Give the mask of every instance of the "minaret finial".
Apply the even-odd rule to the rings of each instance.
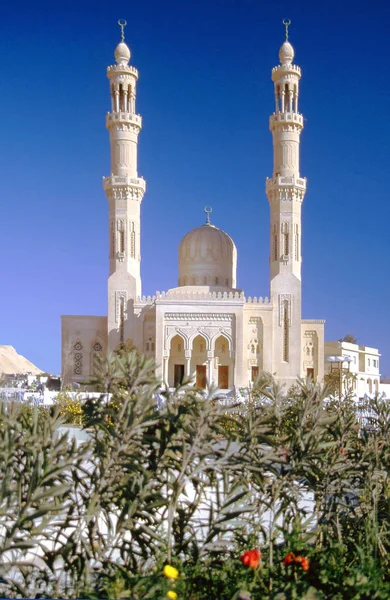
[[[206,206],[204,209],[204,211],[206,215],[206,224],[210,225],[210,215],[212,211],[212,208],[210,206]]]
[[[285,31],[286,41],[288,41],[288,29],[291,23],[291,20],[289,19],[283,19],[283,21],[282,22],[285,27],[286,33]]]
[[[123,43],[125,39],[124,30],[125,26],[127,25],[127,21],[123,19],[119,19],[118,22],[119,27],[120,25],[121,31],[121,42]]]

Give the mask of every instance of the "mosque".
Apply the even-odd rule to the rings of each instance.
[[[156,375],[170,386],[175,386],[186,376],[192,376],[197,386],[204,387],[212,381],[222,389],[246,387],[263,371],[270,372],[280,381],[289,385],[294,383],[297,376],[310,376],[315,380],[322,380],[324,373],[324,320],[301,319],[301,242],[302,238],[301,209],[306,189],[306,179],[300,175],[300,135],[305,122],[298,109],[301,68],[294,63],[294,50],[288,39],[288,26],[286,26],[286,38],[279,51],[280,64],[272,69],[275,107],[270,119],[274,159],[272,176],[266,179],[266,191],[270,208],[270,289],[267,297],[247,297],[244,291],[237,288],[237,251],[233,239],[210,221],[210,210],[206,208],[206,222],[184,235],[179,246],[178,286],[151,297],[142,296],[140,247],[141,237],[141,205],[146,187],[145,180],[137,175],[137,145],[143,119],[136,111],[137,69],[130,64],[130,51],[124,40],[124,22],[120,22],[123,37],[115,50],[116,64],[108,67],[107,74],[110,84],[111,110],[105,118],[110,137],[111,159],[110,175],[102,180],[109,205],[109,249],[108,316],[62,316],[62,372],[64,383],[81,382],[93,374],[99,356],[115,349],[119,343],[131,338],[142,352],[156,360]]]

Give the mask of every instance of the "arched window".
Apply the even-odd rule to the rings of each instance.
[[[111,221],[110,241],[111,247],[110,251],[111,255],[111,259],[115,257],[115,225],[114,221]]]
[[[135,258],[135,223],[133,222],[131,222],[130,227],[130,254],[132,258]]]
[[[298,261],[299,261],[299,237],[298,226],[296,223],[295,228],[295,260]]]
[[[285,299],[283,309],[283,361],[288,362],[289,360],[289,308],[288,301]]]
[[[117,248],[119,253],[123,255],[125,251],[125,223],[123,219],[118,219],[117,222],[117,227],[118,237]]]
[[[289,224],[286,222],[282,224],[283,244],[283,254],[286,256],[290,255],[289,254]]]

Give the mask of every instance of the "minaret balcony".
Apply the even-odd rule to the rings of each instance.
[[[281,124],[296,124],[302,129],[304,125],[303,119],[303,115],[293,112],[278,112],[280,113],[275,113],[270,116],[270,122],[269,126],[271,131],[276,127]]]
[[[279,176],[272,178],[266,178],[266,193],[273,190],[278,189],[285,187],[294,187],[306,192],[306,186],[307,178],[300,178],[293,175],[291,176]]]
[[[145,180],[141,177],[136,178],[125,176],[112,175],[108,177],[103,177],[103,186],[106,191],[112,188],[135,187],[140,188],[144,193],[146,188],[146,184]]]
[[[297,74],[300,78],[301,74],[301,68],[297,65],[293,64],[289,63],[291,64],[281,64],[277,66],[272,69],[272,80],[274,81],[282,76],[283,76],[288,73],[292,73]]]
[[[134,77],[138,79],[138,71],[134,66],[130,65],[126,65],[120,64],[122,65],[115,64],[117,65],[112,65],[108,66],[107,70],[107,74],[109,78],[111,78],[117,74],[130,74],[134,76]]]
[[[140,129],[142,128],[142,116],[135,114],[131,114],[127,112],[119,111],[121,112],[113,112],[107,113],[106,118],[106,124],[107,128],[115,124],[123,123],[135,125]]]

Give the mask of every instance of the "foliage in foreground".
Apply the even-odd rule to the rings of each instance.
[[[248,598],[257,599],[385,599],[390,597],[389,559],[390,483],[390,407],[377,399],[371,403],[364,425],[358,420],[356,408],[348,398],[340,402],[325,403],[325,391],[309,382],[300,382],[294,391],[286,395],[271,378],[260,379],[247,405],[226,405],[212,388],[206,393],[185,385],[166,396],[157,409],[155,395],[158,389],[151,362],[137,353],[117,354],[107,361],[98,383],[102,396],[84,402],[82,420],[89,433],[89,441],[78,445],[70,437],[56,433],[64,418],[59,409],[49,412],[13,404],[0,405],[0,594],[11,597],[67,597],[153,599],[168,597],[191,600]]]

